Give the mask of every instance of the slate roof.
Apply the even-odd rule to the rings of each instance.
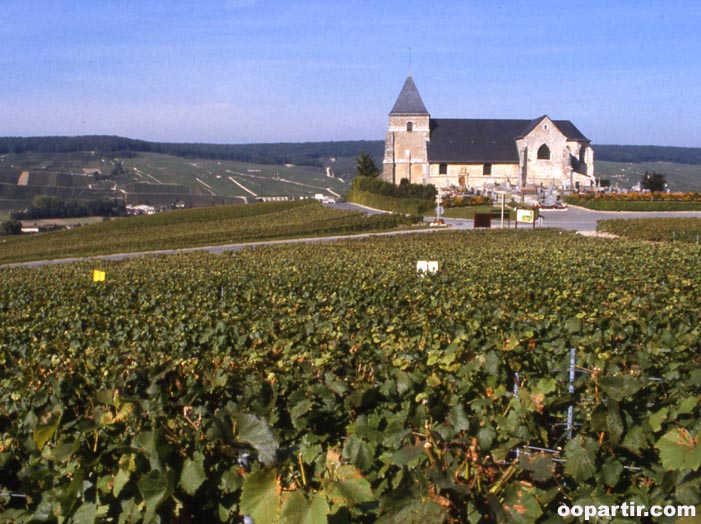
[[[568,140],[583,141],[589,141],[574,125],[571,121],[563,120],[551,120],[561,132],[566,136]],[[516,138],[522,138],[529,134],[547,115],[542,116],[530,121],[528,125]]]
[[[426,115],[429,114],[423,102],[416,86],[411,76],[409,76],[405,82],[403,87],[389,115],[415,114]]]
[[[532,120],[500,119],[430,119],[430,140],[428,144],[428,162],[463,163],[519,163],[519,157],[515,140],[529,133],[544,117]],[[587,141],[586,137],[569,121],[552,121],[569,140],[580,140]]]
[[[554,120],[553,122],[558,128],[567,138],[568,140],[583,141],[589,142],[589,139],[583,135],[579,129],[570,121],[566,120]]]

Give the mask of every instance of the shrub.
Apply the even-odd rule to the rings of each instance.
[[[0,234],[5,235],[13,235],[20,234],[22,228],[21,223],[15,220],[8,220],[0,223]]]
[[[352,189],[396,198],[410,198],[435,201],[437,193],[436,189],[434,185],[412,184],[404,178],[398,186],[375,177],[355,177],[352,183]]]

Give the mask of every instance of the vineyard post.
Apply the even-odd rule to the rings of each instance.
[[[570,353],[569,382],[568,391],[570,395],[574,395],[575,366],[576,360],[576,348],[571,348]],[[568,440],[572,439],[573,420],[574,410],[574,403],[572,402],[568,408],[567,419],[567,428]]]
[[[505,193],[501,193],[501,215],[500,228],[503,229],[504,218],[505,204]],[[518,380],[518,375],[517,378]]]
[[[514,378],[513,395],[515,399],[519,399],[519,374],[518,372],[514,372]],[[518,460],[520,457],[520,448],[516,447],[516,459]]]

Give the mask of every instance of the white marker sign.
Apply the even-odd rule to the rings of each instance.
[[[438,270],[438,261],[417,261],[417,272],[422,273],[436,273]]]

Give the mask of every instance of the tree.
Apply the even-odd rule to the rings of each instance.
[[[60,197],[42,194],[33,196],[31,212],[33,218],[58,218],[64,216],[65,206],[65,201]]]
[[[8,220],[0,223],[0,235],[13,235],[20,234],[22,227],[20,222],[13,220]]]
[[[647,190],[651,192],[662,192],[666,190],[667,186],[666,179],[666,175],[657,173],[654,170],[652,173],[648,173],[646,170],[645,173],[641,178],[640,184],[641,190]]]
[[[371,177],[375,177],[379,176],[380,172],[375,163],[371,155],[365,152],[361,152],[356,159],[356,175],[359,176]]]

